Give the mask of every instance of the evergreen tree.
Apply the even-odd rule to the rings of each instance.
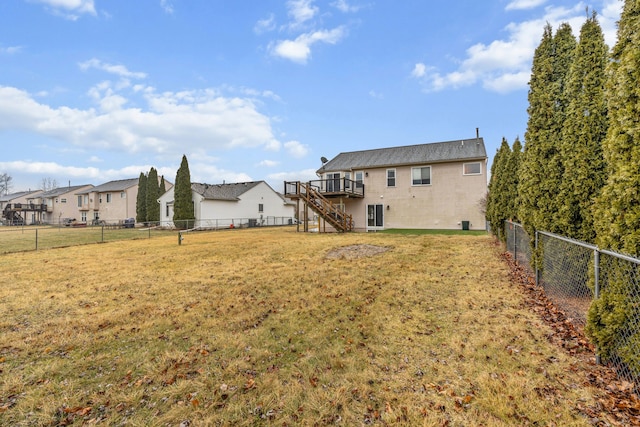
[[[612,59],[607,66],[606,96],[608,109],[609,125],[603,147],[603,152],[606,163],[607,180],[596,200],[595,217],[596,243],[601,247],[635,256],[640,256],[640,137],[640,55],[640,1],[628,0],[624,4],[623,11],[618,25],[617,42],[612,52]],[[628,322],[634,322],[638,315],[637,300],[637,290],[633,285],[636,275],[637,268],[622,260],[611,258],[606,283],[601,289],[599,298],[594,299],[589,311],[585,331],[596,345],[601,356],[606,359],[615,354],[634,372],[640,371],[640,360],[636,351],[640,343],[640,334],[631,332]]]
[[[177,172],[174,187],[174,213],[173,218],[174,224],[178,227],[188,228],[193,225],[193,220],[195,219],[193,202],[192,197],[190,172],[186,155],[183,155],[180,167]]]
[[[147,183],[147,176],[141,171],[138,184],[138,190],[136,202],[136,222],[142,223],[147,221],[146,197]]]
[[[518,221],[518,199],[519,171],[522,153],[522,145],[518,136],[515,138],[505,169],[505,178],[507,194],[505,202],[505,218],[515,221]]]
[[[146,203],[147,215],[147,221],[152,222],[158,222],[160,219],[160,206],[158,201],[159,193],[159,188],[157,170],[153,167],[150,168],[147,179]]]
[[[570,67],[568,82],[566,89],[566,97],[569,101],[563,132],[561,150],[564,175],[559,194],[561,203],[556,220],[564,235],[584,241],[593,242],[595,238],[593,203],[605,180],[605,165],[601,147],[607,131],[607,111],[604,93],[605,85],[605,73],[608,49],[604,41],[603,33],[594,13],[582,26],[574,60]]]
[[[541,42],[534,55],[529,94],[528,121],[525,136],[525,146],[520,170],[518,215],[530,237],[537,230],[560,232],[555,220],[560,204],[558,195],[563,174],[560,147],[567,100],[564,89],[566,82],[568,66],[572,61],[576,43],[568,24],[562,24],[553,38],[551,25],[546,25]]]
[[[159,195],[163,195],[166,191],[166,185],[165,180],[163,174],[161,177],[159,189]]]
[[[505,188],[506,180],[506,165],[510,155],[510,148],[506,139],[504,137],[501,144],[494,157],[491,169],[491,176],[489,186],[489,192],[487,202],[487,211],[486,215],[493,233],[497,237],[502,241],[505,241],[504,226],[504,222],[508,217],[506,211],[506,199],[508,196],[508,189]]]

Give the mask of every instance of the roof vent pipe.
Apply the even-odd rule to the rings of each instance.
[[[476,127],[476,138],[479,139],[479,129],[480,128]]]

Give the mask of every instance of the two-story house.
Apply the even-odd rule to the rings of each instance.
[[[0,196],[0,208],[2,212],[2,222],[8,225],[25,225],[36,224],[40,222],[42,216],[46,211],[46,206],[40,203],[34,203],[33,198],[44,192],[41,190],[25,191]]]
[[[103,220],[107,222],[118,222],[128,218],[136,218],[136,202],[138,191],[138,186],[139,178],[131,178],[133,179],[116,180],[83,190],[76,192],[75,194],[78,201],[80,216],[79,220],[83,222],[91,222],[95,220]]]
[[[483,139],[477,137],[470,139],[340,153],[321,167],[316,173],[321,179],[304,184],[296,183],[285,183],[285,196],[300,200],[321,214],[331,226],[341,231],[355,230],[362,231],[373,231],[391,228],[410,229],[465,229],[482,230],[486,229],[485,217],[480,208],[480,201],[487,192],[487,157]]]
[[[78,196],[76,192],[87,190],[94,186],[90,184],[62,187],[32,195],[28,198],[29,202],[36,205],[42,204],[46,206],[46,210],[40,214],[39,222],[47,224],[60,224],[66,219],[75,219],[80,221],[82,217],[80,210],[82,206],[82,196]]]

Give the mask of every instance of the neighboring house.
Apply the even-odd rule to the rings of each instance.
[[[81,210],[83,197],[76,195],[77,192],[90,189],[94,186],[88,183],[84,185],[61,187],[35,195],[31,195],[28,199],[29,203],[46,205],[46,211],[42,212],[38,221],[42,223],[55,224],[61,224],[64,219],[73,219],[86,222],[86,218],[83,216]]]
[[[371,231],[393,228],[408,229],[463,229],[486,230],[486,221],[479,204],[487,190],[487,157],[483,139],[478,137],[470,139],[341,153],[323,165],[316,173],[321,179],[306,184],[294,183],[285,183],[285,196],[296,198],[311,206],[324,204],[321,199],[330,201],[331,208],[337,210],[330,215],[342,219],[339,212],[344,212],[346,219],[342,222],[344,229],[339,222],[334,224],[335,228],[344,231],[352,230]],[[332,218],[326,218],[331,225]]]
[[[80,216],[79,220],[90,223],[94,221],[101,220],[113,223],[136,217],[136,202],[138,190],[138,184],[139,178],[131,178],[133,179],[118,180],[112,181],[90,188],[76,192],[75,195],[78,201]]]
[[[41,189],[34,191],[27,191],[14,193],[0,196],[0,208],[2,211],[2,222],[8,225],[25,225],[36,224],[41,221],[41,215],[46,212],[46,206],[40,203],[35,203],[31,200],[43,192]]]
[[[226,228],[232,225],[236,227],[268,225],[283,225],[292,223],[294,214],[294,205],[288,202],[264,181],[218,184],[191,183],[196,228]],[[174,189],[172,188],[159,197],[161,212],[161,224],[173,226],[173,217]]]

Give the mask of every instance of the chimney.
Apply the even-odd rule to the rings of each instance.
[[[479,129],[480,128],[476,127],[476,138],[479,139]]]

